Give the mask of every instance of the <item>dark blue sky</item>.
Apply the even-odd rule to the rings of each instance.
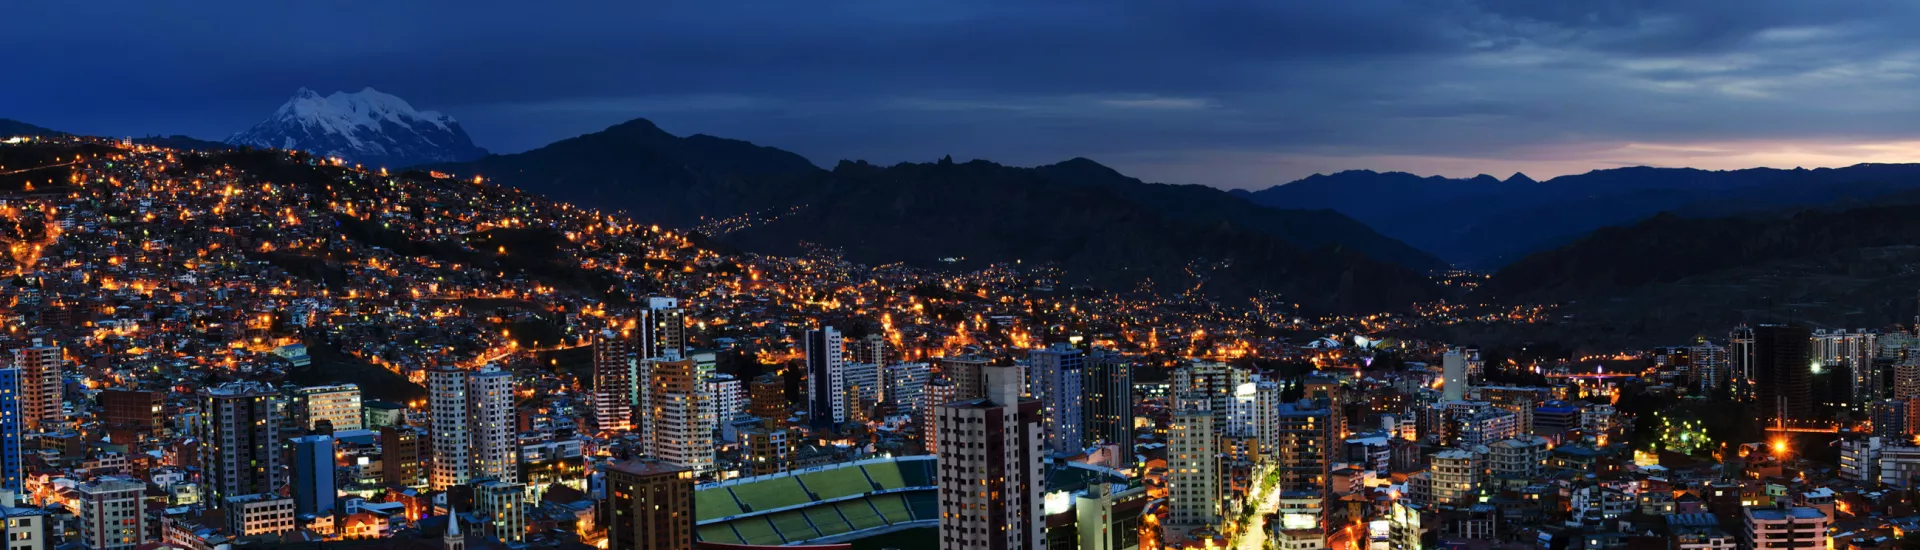
[[[1631,164],[1789,167],[1920,160],[1920,4],[1846,1],[1365,0],[1270,2],[1092,0],[925,2],[751,1],[747,2],[46,2],[0,6],[0,45],[7,53],[0,83],[0,116],[73,132],[123,135],[177,132],[216,140],[259,121],[302,85],[325,93],[371,86],[460,119],[481,146],[512,153],[637,117],[649,117],[671,132],[731,136],[799,152],[824,165],[844,157],[894,162],[953,156],[1031,165],[1086,155],[1148,180],[1257,188],[1318,172],[1367,167],[1461,176],[1522,170],[1539,177]]]

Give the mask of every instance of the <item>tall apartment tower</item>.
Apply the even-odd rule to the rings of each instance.
[[[74,487],[80,506],[81,534],[87,548],[98,550],[118,550],[135,548],[148,542],[145,524],[145,512],[141,504],[146,484],[133,478],[106,476]]]
[[[686,335],[686,321],[678,299],[665,297],[649,297],[648,302],[647,318],[648,326],[643,342],[642,358],[656,358],[679,359],[687,355]]]
[[[202,426],[199,432],[207,438],[201,448],[201,463],[204,473],[202,503],[222,503],[228,497],[277,491],[282,482],[280,396],[271,385],[257,382],[232,382],[203,390],[199,394]]]
[[[1230,423],[1236,394],[1241,386],[1252,382],[1251,372],[1236,368],[1226,363],[1206,360],[1194,360],[1187,366],[1174,371],[1167,395],[1178,397],[1195,393],[1208,401],[1208,410],[1214,417],[1213,428],[1224,430]]]
[[[292,496],[299,514],[327,514],[333,511],[337,495],[335,476],[334,438],[328,435],[310,435],[291,439],[294,449]]]
[[[1778,420],[1790,421],[1810,419],[1812,411],[1811,372],[1810,355],[1811,333],[1806,327],[1789,325],[1763,325],[1753,329],[1754,339],[1754,389],[1762,420],[1770,424]]]
[[[989,365],[988,359],[973,354],[941,358],[941,375],[954,384],[956,392],[955,400],[979,399],[985,397],[982,373],[982,369]]]
[[[1044,443],[1040,402],[1021,399],[1024,378],[1016,367],[983,367],[982,372],[987,398],[958,401],[936,407],[936,444],[938,452],[941,548],[973,548],[995,550],[1042,548],[1044,537],[1041,504],[1044,488],[1042,457]]]
[[[440,491],[467,483],[472,476],[470,468],[470,452],[467,416],[469,412],[467,372],[456,368],[439,368],[428,372],[432,458],[432,462],[428,475],[430,489]]]
[[[1036,384],[1035,396],[1041,400],[1048,452],[1073,455],[1084,451],[1084,374],[1086,359],[1084,351],[1065,344],[1056,344],[1048,348],[1031,350],[1029,354],[1029,365]]]
[[[678,468],[690,470],[698,474],[714,469],[714,427],[701,412],[706,397],[700,370],[693,359],[674,361],[654,361],[650,370],[649,399],[652,408],[646,414],[653,422],[647,441],[648,455]]]
[[[1111,351],[1095,350],[1084,371],[1082,389],[1084,396],[1085,432],[1087,440],[1121,446],[1122,452],[1130,452],[1134,441],[1132,400],[1132,364],[1122,356]]]
[[[608,328],[596,336],[593,345],[593,392],[592,397],[596,423],[600,431],[615,433],[633,430],[633,408],[637,401],[638,386],[634,378],[638,349],[637,340],[630,335],[623,335]]]
[[[924,391],[926,403],[922,418],[923,438],[923,444],[927,454],[935,454],[937,450],[938,407],[958,400],[955,385],[944,378],[935,378],[929,382]]]
[[[1338,434],[1333,410],[1324,401],[1304,400],[1296,403],[1282,404],[1275,414],[1277,442],[1275,467],[1279,480],[1277,490],[1286,493],[1309,493],[1320,499],[1318,524],[1324,527],[1336,525],[1325,513],[1333,509],[1334,499],[1330,481],[1331,468],[1340,450],[1336,447]],[[1332,531],[1323,531],[1324,536]]]
[[[43,342],[41,338],[33,338],[31,346],[12,350],[14,368],[20,369],[21,391],[22,427],[24,431],[32,432],[57,430],[65,421],[65,415],[62,409],[62,366],[61,349],[55,344]]]
[[[849,419],[846,395],[844,340],[838,331],[829,325],[820,329],[808,330],[804,337],[804,349],[807,371],[807,394],[810,425],[817,429],[828,429]]]
[[[379,429],[382,455],[383,481],[389,487],[426,487],[426,469],[425,459],[429,458],[428,445],[430,438],[427,432],[418,427],[401,425],[397,426],[384,426]]]
[[[1458,349],[1450,349],[1442,357],[1443,374],[1442,401],[1460,401],[1465,399],[1465,393],[1467,382],[1466,356]]]
[[[429,488],[439,490],[465,484],[475,478],[484,477],[511,483],[518,482],[517,443],[513,413],[513,379],[510,373],[488,366],[478,372],[444,368],[429,371],[433,460],[429,473]]]
[[[22,382],[22,371],[18,368],[0,369],[0,488],[18,494],[23,494],[24,473],[23,456],[24,434],[21,392]],[[0,501],[0,506],[13,503]]]
[[[1742,323],[1732,331],[1729,339],[1728,362],[1728,375],[1733,382],[1734,394],[1738,399],[1752,399],[1756,390],[1754,386],[1756,358],[1755,351],[1755,333],[1752,327]]]
[[[1222,517],[1220,508],[1222,499],[1218,466],[1218,438],[1215,432],[1215,415],[1209,410],[1212,400],[1208,394],[1195,392],[1173,397],[1175,409],[1168,427],[1168,471],[1167,476],[1169,511],[1169,525],[1165,532],[1171,538],[1199,526],[1218,526]]]
[[[607,474],[607,491],[614,514],[608,529],[608,549],[613,550],[679,550],[693,547],[693,472],[668,465],[636,461],[610,464]]]

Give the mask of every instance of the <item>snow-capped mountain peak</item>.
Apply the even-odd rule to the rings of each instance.
[[[449,162],[471,160],[485,155],[485,150],[475,146],[453,118],[435,111],[416,111],[406,100],[368,87],[355,93],[337,92],[324,96],[303,86],[267,120],[225,140],[230,144],[272,148],[299,149],[326,156],[335,156],[360,164],[399,167],[435,162]]]

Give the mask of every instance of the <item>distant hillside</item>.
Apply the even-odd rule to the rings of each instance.
[[[706,135],[675,137],[642,119],[526,152],[432,167],[463,175],[476,175],[576,204],[625,211],[636,217],[684,227],[751,212],[780,213],[776,217],[720,237],[750,250],[790,253],[807,243],[840,248],[856,262],[932,264],[942,258],[965,258],[964,266],[1004,261],[1056,262],[1072,272],[1112,286],[1150,280],[1170,288],[1200,287],[1223,296],[1247,296],[1259,290],[1283,293],[1307,305],[1342,311],[1376,311],[1438,296],[1420,271],[1444,267],[1437,258],[1384,236],[1343,215],[1327,210],[1282,210],[1260,207],[1213,188],[1143,183],[1084,158],[1036,168],[1008,167],[984,161],[908,164],[886,167],[847,161],[824,171],[792,152]]]
[[[1734,323],[1793,321],[1831,328],[1877,328],[1893,323],[1910,323],[1916,311],[1914,295],[1920,288],[1920,204],[1894,204],[1851,208],[1819,208],[1783,215],[1695,218],[1663,214],[1629,226],[1603,229],[1556,249],[1533,254],[1498,271],[1476,291],[1476,298],[1500,303],[1559,303],[1564,318],[1542,325],[1485,329],[1489,333],[1473,333],[1474,327],[1458,327],[1440,337],[1493,342],[1557,341],[1590,343],[1592,351],[1623,346],[1677,344],[1701,335],[1721,338]]]
[[[135,138],[132,141],[138,144],[194,151],[223,151],[240,147],[217,141],[204,140],[183,135],[176,135],[166,136],[150,136]]]
[[[12,119],[0,118],[0,137],[9,136],[37,136],[44,137],[63,136],[68,134]]]
[[[1724,171],[1638,167],[1602,170],[1537,182],[1519,173],[1503,181],[1486,175],[1468,179],[1424,178],[1409,174],[1353,171],[1317,176],[1241,195],[1260,204],[1282,208],[1328,208],[1345,213],[1387,235],[1461,265],[1497,268],[1532,253],[1571,241],[1601,227],[1629,224],[1665,211],[1690,216],[1716,216],[1824,204],[1849,198],[1864,200],[1897,191],[1920,188],[1920,165],[1858,165],[1834,169],[1755,169]]]

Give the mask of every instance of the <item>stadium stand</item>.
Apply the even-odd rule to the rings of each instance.
[[[842,540],[868,530],[885,530],[901,524],[924,526],[937,521],[937,489],[933,483],[934,460],[930,455],[872,459],[813,468],[807,471],[736,479],[695,487],[695,531],[700,541],[723,544],[776,545],[803,543],[829,536]]]

